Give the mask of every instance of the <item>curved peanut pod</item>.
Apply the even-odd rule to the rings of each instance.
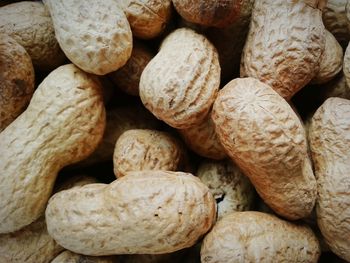
[[[206,235],[201,248],[201,262],[210,263],[227,263],[252,262],[269,263],[273,262],[304,263],[317,263],[321,252],[319,244],[316,237],[309,227],[298,225],[282,220],[275,216],[259,212],[248,211],[246,212],[234,212],[226,216],[216,224],[210,232]]]
[[[350,100],[339,98],[328,98],[316,112],[312,119],[309,134],[310,144],[314,163],[318,189],[318,196],[316,206],[317,220],[320,230],[331,250],[340,257],[350,262],[350,159]]]
[[[0,134],[0,147],[1,151],[0,160],[0,233],[6,233],[15,231],[31,223],[39,217],[44,210],[52,190],[58,171],[65,166],[83,159],[93,152],[102,137],[105,125],[105,112],[101,89],[92,77],[71,64],[58,68],[49,74],[39,86],[35,92],[27,109]]]
[[[293,220],[308,216],[311,212],[316,198],[316,181],[314,177],[308,153],[305,131],[298,117],[288,103],[271,88],[267,85],[253,78],[234,79],[219,92],[213,107],[212,118],[219,138],[227,153],[241,169],[245,175],[249,177],[261,197],[274,211],[280,215]]]
[[[301,0],[260,0],[255,2],[250,29],[243,52],[241,60],[241,77],[254,77],[269,85],[283,97],[288,100],[299,90],[305,86],[319,71],[319,65],[321,57],[325,44],[325,30],[322,21],[322,11],[320,10],[323,5],[324,0],[315,0],[311,1]]]
[[[94,184],[61,192],[53,196],[50,200],[46,210],[46,217],[49,234],[61,245],[74,252],[87,255],[142,254],[160,254],[173,252],[194,245],[197,240],[210,229],[215,220],[216,212],[215,200],[206,186],[197,178],[189,174],[178,172],[154,171],[131,172],[108,185],[102,184]]]
[[[131,54],[132,48],[132,35],[130,27],[126,17],[124,13],[115,0],[86,0],[82,1],[60,0],[43,0],[48,8],[52,17],[56,37],[60,46],[68,58],[76,65],[87,72],[99,75],[104,75],[120,68],[126,63]]]
[[[203,121],[207,115],[218,91],[220,82],[220,68],[217,51],[213,45],[203,36],[189,29],[182,28],[176,30],[172,33],[164,40],[158,53],[148,64],[145,68],[141,76],[140,83],[140,97],[145,107],[153,113],[157,118],[162,120],[172,127],[180,129],[188,128]]]

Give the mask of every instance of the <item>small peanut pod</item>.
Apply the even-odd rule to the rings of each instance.
[[[120,136],[116,144],[113,158],[114,172],[117,177],[121,177],[130,171],[155,170],[176,171],[183,160],[183,149],[179,141],[178,141],[168,133],[155,130],[137,129],[133,129],[125,132]]]
[[[133,49],[130,57],[128,61],[123,67],[116,71],[109,74],[109,76],[115,85],[120,89],[128,94],[135,96],[139,96],[139,84],[141,75],[144,69],[154,55],[152,53],[146,46],[138,42],[134,42]]]
[[[65,57],[56,39],[53,24],[49,12],[41,2],[23,1],[18,3],[14,3],[1,8],[0,9],[0,32],[10,35],[13,38],[26,49],[32,60],[34,66],[39,69],[44,71],[53,70],[64,63]]]
[[[282,220],[275,216],[259,212],[247,211],[245,212],[234,212],[221,219],[206,236],[201,247],[201,263],[235,263],[243,262],[278,263],[282,262],[295,263],[317,263],[321,252],[317,238],[309,227],[298,225]]]
[[[30,57],[24,48],[8,35],[0,33],[0,109],[0,132],[4,129],[17,117],[22,113],[29,102],[34,91],[34,78],[35,78],[33,65]]]
[[[243,51],[241,63],[241,77],[254,77],[267,84],[275,90],[283,97],[288,100],[299,90],[305,86],[319,71],[319,65],[321,57],[325,44],[325,30],[322,21],[322,8],[324,0],[260,0],[255,2],[248,37]]]
[[[199,24],[207,26],[223,27],[227,26],[235,22],[240,19],[242,13],[244,13],[246,9],[250,9],[252,4],[251,5],[252,0],[208,0],[204,1],[200,0],[173,0],[174,6],[179,14],[186,20],[190,22]]]
[[[160,254],[173,252],[194,245],[197,240],[210,229],[215,219],[216,208],[215,201],[208,188],[197,178],[189,174],[178,172],[156,171],[139,171],[129,173],[108,185],[102,184],[94,184],[72,189],[58,193],[51,198],[46,210],[46,217],[49,234],[61,245],[74,252],[87,255],[140,254]]]
[[[215,99],[220,83],[220,68],[217,51],[213,45],[203,36],[189,29],[182,28],[176,30],[165,39],[162,44],[159,53],[151,60],[142,73],[140,81],[140,96],[142,101],[146,108],[152,112],[157,118],[162,120],[172,127],[180,129],[188,128],[203,121],[207,115]]]
[[[0,183],[0,233],[6,233],[15,231],[31,223],[39,217],[44,210],[58,172],[63,167],[83,159],[93,152],[102,137],[105,124],[105,111],[100,87],[92,76],[87,74],[70,64],[58,68],[49,74],[39,86],[35,92],[27,109],[0,134],[0,168],[1,172]]]
[[[170,20],[172,11],[172,7],[171,0],[119,0],[118,3],[125,13],[130,24],[131,29],[134,36],[138,38],[147,39],[153,38],[161,34]]]
[[[274,211],[280,215],[293,220],[308,216],[311,212],[315,202],[316,194],[316,181],[314,177],[308,153],[306,135],[301,122],[288,103],[271,88],[267,85],[253,78],[245,78],[232,80],[221,90],[214,104],[212,116],[218,136],[227,153],[239,167],[245,175],[249,177],[261,197]]]
[[[319,84],[328,82],[342,70],[343,58],[343,52],[342,48],[338,42],[332,34],[327,30],[325,30],[325,48],[320,61],[320,67],[318,72],[314,78],[312,79],[312,83],[316,83]]]
[[[120,68],[126,63],[131,54],[132,48],[132,34],[129,24],[125,15],[115,0],[86,0],[82,1],[78,0],[43,0],[48,8],[52,17],[55,33],[58,41],[62,49],[68,58],[76,65],[87,72],[99,75],[104,75]]]
[[[185,142],[188,147],[197,154],[204,157],[217,160],[223,159],[227,156],[224,149],[219,140],[216,134],[214,125],[209,114],[206,119],[202,122],[189,128],[185,129],[178,130]]]
[[[66,250],[61,253],[55,258],[50,262],[53,263],[116,263],[120,262],[116,256],[97,257],[80,255],[70,251]]]
[[[350,100],[339,98],[328,98],[316,112],[312,119],[309,134],[310,143],[317,181],[318,189],[318,196],[316,206],[317,220],[320,230],[331,250],[340,257],[350,262],[350,157]]]
[[[253,187],[249,180],[238,168],[231,160],[219,161],[211,161],[204,161],[199,165],[197,173],[198,178],[206,185],[207,185],[217,202],[218,219],[220,219],[224,216],[232,212],[250,210],[253,206],[255,196],[255,192]]]

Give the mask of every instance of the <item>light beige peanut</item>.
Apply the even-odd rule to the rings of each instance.
[[[215,161],[206,160],[200,163],[196,174],[201,181],[206,185],[207,185],[217,202],[217,216],[219,220],[224,216],[232,212],[239,211],[252,210],[255,196],[255,192],[253,187],[249,180],[231,160]]]
[[[0,178],[0,233],[6,233],[15,231],[35,221],[44,210],[58,172],[63,167],[83,159],[93,152],[102,137],[105,124],[105,111],[100,86],[95,82],[94,77],[87,74],[73,65],[69,64],[59,67],[48,75],[36,90],[27,109],[0,134],[0,169],[2,174]]]
[[[328,0],[322,14],[323,22],[326,28],[334,35],[337,40],[341,45],[341,46],[346,47],[350,39],[350,32],[347,25],[348,23],[346,15],[346,6],[347,0]]]
[[[343,73],[345,77],[347,85],[350,86],[350,41],[349,44],[346,49],[343,60]]]
[[[171,0],[119,0],[118,3],[125,13],[130,24],[131,29],[134,36],[138,38],[147,39],[153,38],[161,34],[167,25],[170,21],[172,11],[172,7]]]
[[[308,154],[307,140],[303,126],[298,117],[288,103],[269,86],[253,78],[241,78],[229,82],[219,93],[213,107],[212,118],[219,138],[227,153],[250,180],[263,200],[278,214],[289,219],[294,220],[308,216],[311,212],[315,202],[316,194],[316,181],[313,174],[311,163]]]
[[[209,0],[205,1],[197,0],[173,0],[174,6],[179,14],[186,20],[190,22],[199,24],[207,26],[218,27],[224,27],[229,25],[235,22],[240,19],[242,13],[246,13],[244,11],[251,8],[251,0],[218,0]]]
[[[199,155],[207,158],[214,159],[218,160],[223,159],[227,156],[224,149],[219,140],[216,134],[214,125],[211,119],[209,114],[205,120],[201,123],[193,126],[189,128],[185,129],[178,130],[185,142],[188,147],[193,151]]]
[[[315,77],[312,79],[312,83],[316,83],[319,84],[328,82],[342,70],[343,58],[343,52],[342,48],[338,42],[332,34],[327,30],[325,30],[325,46],[324,51],[321,57],[319,70]]]
[[[65,250],[50,262],[53,263],[118,263],[120,262],[116,256],[97,257],[81,255],[67,250]]]
[[[24,47],[30,56],[35,67],[44,71],[52,70],[64,63],[65,57],[57,42],[51,18],[49,13],[45,7],[41,2],[25,1],[14,3],[0,8],[0,32],[8,34]]]
[[[146,108],[152,112],[157,118],[162,120],[172,127],[180,129],[188,128],[203,121],[207,115],[214,100],[220,84],[220,67],[217,52],[214,46],[203,36],[189,29],[182,28],[174,31],[163,41],[159,52],[148,64],[141,75],[140,84],[140,96],[142,101]]]
[[[60,245],[74,252],[87,255],[140,254],[160,254],[173,252],[191,246],[204,234],[210,229],[215,219],[216,207],[215,200],[206,186],[197,178],[189,174],[179,172],[157,171],[139,171],[129,173],[108,185],[102,184],[93,184],[60,192],[53,196],[50,200],[46,210],[46,219],[49,233]]]
[[[179,141],[168,133],[155,130],[139,129],[133,129],[125,132],[121,135],[116,143],[113,158],[114,172],[117,177],[121,177],[130,171],[157,170],[172,171],[176,171],[179,167],[184,157],[183,148]]]
[[[30,57],[24,48],[8,35],[0,33],[0,132],[4,129],[19,115],[24,111],[30,100],[34,91],[34,78],[35,78],[33,65]]]
[[[317,220],[320,230],[331,250],[340,257],[350,262],[350,176],[349,172],[350,168],[350,100],[339,98],[328,98],[316,112],[312,119],[309,133],[309,137],[313,160],[314,162],[318,188],[318,196],[316,206]]]
[[[298,91],[302,88],[316,75],[319,70],[319,65],[325,44],[325,30],[322,20],[322,8],[325,4],[324,0],[316,0],[312,1],[300,0],[261,0],[255,2],[248,37],[243,52],[241,60],[241,77],[254,77],[267,84],[275,90],[283,97],[288,100]]]
[[[47,6],[51,14],[56,36],[61,48],[69,59],[76,65],[87,72],[99,75],[104,75],[118,69],[124,65],[130,57],[132,49],[132,34],[129,24],[125,15],[115,0],[87,0],[83,1],[77,0],[44,0],[45,5]]]
[[[320,255],[320,247],[316,237],[309,227],[295,224],[282,220],[275,216],[259,212],[248,211],[244,212],[234,212],[221,219],[206,236],[201,247],[201,263],[218,263],[253,262],[269,263],[274,262],[317,263]]]
[[[139,42],[134,42],[133,49],[130,57],[128,61],[123,67],[116,71],[109,74],[109,76],[115,85],[123,91],[130,95],[137,96],[139,95],[139,84],[141,75],[144,69],[149,62],[153,56],[152,52],[144,45]]]

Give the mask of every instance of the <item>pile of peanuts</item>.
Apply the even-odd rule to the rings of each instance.
[[[37,1],[0,1],[0,262],[33,263],[95,262],[106,263],[191,263],[350,262],[350,46],[350,0],[58,0]]]

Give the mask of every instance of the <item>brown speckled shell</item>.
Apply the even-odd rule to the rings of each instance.
[[[34,90],[34,78],[35,78],[33,66],[30,57],[23,47],[17,43],[14,39],[7,35],[0,33],[0,132],[10,124],[16,117],[22,113],[29,102]]]
[[[325,44],[325,30],[322,21],[322,12],[306,1],[300,0],[260,0],[255,2],[248,37],[243,52],[241,60],[241,77],[247,76],[256,78],[269,85],[283,97],[288,100],[299,90],[303,87],[317,74],[321,57]],[[318,0],[314,0],[313,4],[317,6]]]
[[[34,66],[41,70],[47,71],[52,70],[64,63],[65,57],[57,42],[51,18],[49,13],[45,7],[41,2],[37,2],[23,1],[24,2],[14,3],[1,8],[0,9],[0,32],[8,34],[12,37],[21,45],[26,49],[32,60]]]
[[[221,90],[214,104],[212,116],[218,136],[227,153],[250,179],[259,194],[268,205],[278,214],[292,220],[303,218],[310,214],[314,205],[316,196],[316,181],[314,177],[308,153],[306,135],[300,120],[286,101],[267,85],[253,78],[234,79]]]
[[[118,3],[125,13],[130,24],[131,29],[134,36],[138,38],[144,39],[148,39],[153,38],[161,34],[170,20],[172,11],[172,7],[171,0],[119,0]]]
[[[76,65],[87,72],[99,75],[104,75],[118,69],[124,65],[130,57],[132,49],[132,34],[129,24],[125,15],[115,0],[43,0],[48,8],[52,17],[55,32],[58,42],[68,58]]]
[[[319,84],[328,82],[342,70],[343,62],[343,49],[333,35],[327,30],[325,30],[325,46],[324,51],[321,57],[319,70],[315,77],[312,79],[312,83],[316,83]]]
[[[169,125],[175,128],[181,129],[188,128],[201,122],[205,119],[216,96],[220,82],[220,68],[217,51],[213,45],[203,36],[189,29],[182,28],[176,30],[167,37],[163,42],[159,52],[148,64],[141,75],[140,86],[140,96],[143,103],[156,117],[164,121]]]
[[[134,42],[133,48],[131,56],[128,61],[123,67],[116,71],[109,74],[109,76],[115,85],[123,91],[131,95],[135,96],[139,96],[139,84],[141,75],[144,69],[154,55],[152,53],[146,46],[138,42]]]
[[[137,129],[133,129],[125,132],[120,136],[116,144],[113,157],[114,171],[115,175],[118,177],[124,176],[127,172],[132,171],[153,170],[176,171],[183,159],[182,147],[178,141],[168,133],[155,130]]]
[[[83,159],[93,152],[102,137],[105,125],[105,113],[100,86],[95,82],[93,77],[83,72],[73,65],[69,64],[58,68],[49,74],[39,86],[35,92],[27,109],[0,134],[0,168],[1,172],[0,183],[0,234],[15,231],[31,223],[38,218],[44,209],[51,192],[58,171],[63,167]]]
[[[235,211],[244,211],[252,209],[255,196],[255,192],[253,187],[249,180],[231,160],[217,161],[206,160],[200,163],[196,174],[201,181],[206,185],[207,185],[217,202],[217,217],[219,219],[228,214]]]
[[[209,114],[204,122],[186,129],[178,130],[185,142],[188,147],[193,151],[199,155],[208,158],[218,160],[223,159],[227,156],[224,149],[219,140],[215,131],[214,125]]]
[[[347,26],[348,22],[346,14],[346,4],[349,0],[328,0],[326,5],[323,11],[322,16],[323,22],[326,28],[334,35],[337,40],[343,47],[347,46],[350,39],[350,31]]]
[[[318,188],[318,197],[316,205],[317,219],[321,232],[330,248],[334,253],[346,260],[350,262],[350,172],[350,100],[339,98],[329,98],[324,103],[316,112],[313,116],[309,133],[309,137],[313,160],[314,162]]]
[[[252,262],[269,263],[273,262],[304,263],[317,263],[321,252],[318,241],[311,229],[305,226],[295,225],[292,223],[282,220],[275,216],[259,212],[248,211],[246,212],[234,212],[226,216],[215,225],[211,231],[204,239],[201,249],[201,263],[229,263]]]
[[[81,255],[67,250],[61,253],[55,258],[50,262],[53,263],[117,263],[121,262],[116,258],[118,257],[115,256],[97,257]]]
[[[194,245],[197,240],[210,229],[215,219],[216,207],[215,200],[206,186],[197,178],[189,174],[178,172],[154,171],[141,171],[139,172],[131,172],[108,185],[102,184],[93,184],[79,188],[75,188],[58,193],[51,198],[46,210],[46,217],[49,234],[62,246],[74,252],[89,255],[136,254],[159,254],[173,252]]]
[[[240,19],[241,13],[244,13],[247,8],[250,8],[251,0],[205,0],[207,1],[199,0],[173,0],[174,7],[181,16],[186,20],[190,22],[200,24],[205,26],[224,27],[229,25],[235,22]]]

